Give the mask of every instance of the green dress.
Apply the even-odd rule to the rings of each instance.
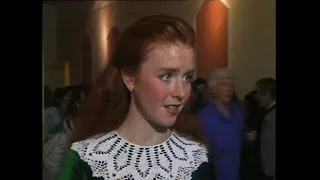
[[[175,132],[165,141],[159,145],[151,146],[141,146],[130,143],[121,137],[114,131],[104,134],[82,141],[73,143],[60,170],[59,176],[58,180],[147,180],[151,180],[155,179],[164,180],[214,180],[213,166],[208,157],[208,150],[199,143],[192,141],[180,136]]]

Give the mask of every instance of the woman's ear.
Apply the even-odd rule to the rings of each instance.
[[[130,73],[126,71],[123,69],[121,69],[120,74],[121,72],[121,77],[124,83],[128,89],[130,91],[134,90],[135,86],[135,82],[136,78],[134,74],[132,73]]]

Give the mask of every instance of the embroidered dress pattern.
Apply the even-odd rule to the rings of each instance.
[[[151,179],[162,180],[191,180],[192,173],[204,162],[208,162],[207,149],[199,143],[192,141],[180,136],[174,132],[172,134],[168,139],[159,145],[151,146],[139,146],[131,143],[122,138],[114,130],[112,132],[94,137],[80,142],[73,143],[71,149],[78,153],[81,159],[89,165],[93,173],[92,177],[102,178],[106,180],[120,179],[125,180],[147,180]]]

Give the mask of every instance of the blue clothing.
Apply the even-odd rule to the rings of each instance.
[[[245,127],[244,120],[244,116],[241,109],[238,105],[232,104],[230,106],[231,114],[228,118],[219,111],[214,103],[210,103],[198,113],[198,117],[203,125],[205,135],[210,144],[212,148],[212,152],[214,157],[214,164],[216,176],[217,180],[240,180],[240,156],[242,145],[244,138]]]

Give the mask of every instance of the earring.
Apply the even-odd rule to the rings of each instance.
[[[130,88],[129,89],[129,90],[131,94],[134,90]]]

